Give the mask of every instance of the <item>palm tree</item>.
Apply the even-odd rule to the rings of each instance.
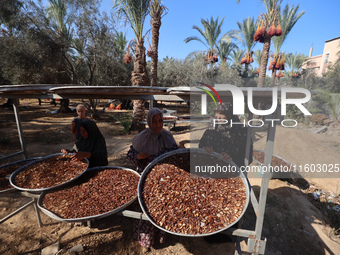
[[[255,72],[255,74],[259,74],[259,71],[261,63],[262,55],[262,51],[260,50],[256,50],[254,53],[254,57],[256,64],[257,62],[258,68]]]
[[[117,44],[117,48],[120,54],[123,54],[124,51],[128,41],[127,42],[126,36],[127,35],[122,32],[118,32],[118,30],[115,35],[116,43]]]
[[[260,0],[264,5],[266,9],[266,13],[260,14],[257,20],[258,26],[254,36],[254,40],[263,43],[262,57],[261,61],[260,70],[258,81],[258,87],[263,87],[265,82],[266,72],[271,42],[271,38],[274,36],[280,36],[282,32],[278,18],[279,11],[282,0]],[[238,4],[241,0],[236,0]]]
[[[238,46],[230,41],[228,42],[221,40],[218,42],[217,49],[218,55],[220,58],[222,63],[224,63],[228,62],[226,61],[231,59],[230,54],[231,56],[232,51],[238,49]]]
[[[301,74],[299,72],[302,67],[303,63],[308,59],[308,57],[301,53],[294,53],[296,54],[289,53],[291,54],[287,54],[285,60],[285,65],[290,72],[290,79],[292,80],[293,77],[297,77]]]
[[[271,86],[273,86],[275,82],[276,72],[276,70],[282,70],[283,67],[284,69],[284,60],[282,60],[283,55],[281,53],[280,55],[280,50],[283,43],[286,39],[289,33],[296,23],[302,16],[305,12],[303,12],[297,13],[298,10],[300,6],[299,5],[294,8],[294,6],[293,5],[290,9],[289,4],[287,4],[282,12],[279,17],[279,21],[281,25],[282,31],[282,35],[278,37],[277,36],[272,38],[274,47],[274,52],[273,57],[272,55],[274,61],[272,64],[272,71]],[[279,58],[281,59],[280,64],[276,65],[277,60],[279,60]]]
[[[233,50],[231,55],[232,63],[232,68],[236,69],[239,73],[240,76],[241,74],[242,68],[240,63],[243,55],[244,55],[245,51],[246,50],[240,49],[236,49],[238,50]]]
[[[67,27],[67,2],[64,0],[48,0],[49,2],[49,6],[46,11],[48,15],[55,23],[56,30],[60,39],[62,37],[65,38],[70,43],[72,39],[72,35],[70,27],[71,26]]]
[[[132,73],[131,81],[133,86],[146,86],[147,84],[146,56],[145,52],[143,31],[145,19],[149,12],[150,0],[130,1],[132,0],[114,0],[114,9],[116,9],[119,15],[122,15],[129,23],[135,34],[134,61],[134,69]],[[133,118],[131,126],[130,131],[134,131],[136,130],[140,131],[146,127],[141,123],[144,120],[145,114],[144,100],[133,100]]]
[[[201,22],[203,26],[204,30],[203,30],[197,26],[193,26],[193,29],[197,30],[202,36],[204,38],[202,39],[195,36],[188,37],[184,40],[186,44],[187,43],[191,41],[198,41],[205,45],[207,48],[207,62],[211,64],[211,65],[216,62],[218,61],[217,54],[217,50],[216,50],[219,39],[218,39],[221,34],[221,26],[223,25],[224,19],[223,17],[220,23],[218,17],[215,21],[213,17],[212,16],[209,22],[208,18],[207,20],[201,19]]]
[[[243,38],[241,42],[244,47],[245,47],[246,51],[244,56],[243,61],[241,59],[241,64],[245,63],[244,74],[243,72],[243,77],[247,77],[248,75],[248,69],[249,65],[253,62],[252,54],[253,54],[252,50],[256,43],[254,40],[254,35],[256,31],[256,23],[254,22],[254,18],[247,17],[243,22],[244,23],[238,22],[237,22],[240,32]]]
[[[46,11],[49,18],[54,23],[54,27],[57,34],[57,40],[64,46],[60,50],[64,59],[65,59],[71,69],[73,75],[72,75],[71,79],[76,78],[76,74],[73,61],[72,60],[68,53],[70,49],[72,41],[72,31],[69,26],[67,26],[68,21],[67,16],[67,2],[64,0],[49,0],[49,6]],[[69,107],[69,99],[60,99],[60,107],[59,112],[64,113],[72,111]],[[64,71],[63,63],[56,61],[56,64],[60,70],[60,72]]]
[[[150,86],[157,86],[157,73],[158,55],[159,33],[161,22],[162,17],[166,14],[167,8],[163,6],[161,1],[159,0],[152,0],[150,4],[150,14],[151,18],[150,22],[152,30],[152,50],[151,57],[150,82]]]

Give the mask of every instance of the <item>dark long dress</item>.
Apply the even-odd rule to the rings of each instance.
[[[245,165],[244,159],[245,159],[246,148],[247,132],[247,128],[242,126],[234,126],[230,128],[226,127],[226,125],[216,125],[216,129],[210,129],[206,130],[201,139],[199,144],[199,148],[207,147],[211,147],[215,153],[216,152],[220,153],[224,152],[228,154],[232,157],[232,161],[238,166],[240,167]],[[251,155],[252,153],[252,143],[251,145]]]
[[[85,128],[88,133],[88,137],[86,140],[82,137],[76,140],[74,148],[76,152],[82,151],[91,153],[91,157],[89,159],[89,167],[104,166],[108,166],[107,151],[106,142],[102,134],[93,120],[89,119],[81,119],[81,125]]]

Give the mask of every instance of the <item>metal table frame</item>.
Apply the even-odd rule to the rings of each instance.
[[[258,201],[253,191],[250,186],[250,200],[254,209],[256,220],[255,230],[250,230],[239,228],[230,228],[224,233],[241,238],[247,238],[247,252],[255,254],[265,254],[266,238],[262,239],[262,233],[264,218],[267,195],[268,191],[269,181],[272,175],[269,171],[263,173],[259,199]],[[164,95],[164,91],[158,95],[144,93],[143,95],[120,94],[118,98],[138,99],[147,100],[178,101],[190,101],[190,91],[187,90],[183,92],[182,87],[180,88],[172,88],[168,89],[168,93]],[[34,98],[85,98],[89,99],[98,98],[112,99],[114,94],[107,93],[106,95],[100,94],[100,90],[96,90],[97,94],[67,94],[67,92],[61,95],[57,94],[58,89],[55,91],[51,90],[40,95],[33,95]],[[264,161],[263,165],[269,167],[272,159],[273,153],[275,133],[276,129],[275,125],[268,125],[267,138]],[[24,142],[22,136],[22,130],[18,108],[18,100],[15,100],[13,107],[16,118],[16,121],[22,150],[14,154],[7,156],[6,158],[21,154],[27,159],[27,155]],[[119,215],[137,219],[148,220],[146,216],[142,213],[126,210],[124,210],[117,213]],[[36,204],[36,199],[34,197],[31,201],[4,219],[0,221],[1,223],[20,211],[24,209],[33,203],[37,215],[39,226],[41,226],[41,222],[38,210]],[[246,159],[247,164],[249,161],[249,155],[251,139],[251,129],[248,128]],[[255,87],[256,97],[260,100],[264,98],[260,96],[262,91],[264,91],[265,99],[268,99],[268,88],[258,88],[257,91]],[[0,97],[19,98],[26,98],[28,95],[20,94],[14,95],[3,93]],[[236,249],[235,254],[241,254],[240,243],[239,241]],[[230,92],[226,97],[222,97],[223,99],[230,98]],[[246,95],[246,88],[242,88],[244,95]],[[76,85],[73,89],[76,90]],[[56,84],[54,87],[58,87]]]

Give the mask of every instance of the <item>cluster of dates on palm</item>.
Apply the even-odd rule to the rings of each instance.
[[[280,54],[272,56],[272,60],[269,65],[268,70],[274,70],[272,69],[281,70],[285,70],[285,65],[284,67],[285,61],[285,59],[283,54]]]
[[[241,60],[240,64],[242,65],[243,64],[249,64],[254,62],[252,55],[253,55],[253,51],[249,52],[251,53],[245,53],[245,54]]]
[[[218,62],[218,57],[213,53],[215,52],[209,51],[207,54],[206,61],[207,59],[207,63],[214,63]]]
[[[285,75],[283,73],[279,72],[280,73],[276,74],[276,77],[279,78],[283,77]]]
[[[126,64],[127,64],[131,63],[132,59],[131,55],[130,54],[128,49],[123,59]]]
[[[277,36],[281,36],[282,34],[282,30],[279,20],[277,26],[275,26],[275,21],[272,22],[270,26],[265,24],[268,23],[264,20],[262,20],[257,27],[257,29],[254,35],[254,41],[257,41],[263,44],[265,37],[266,34],[270,36],[270,37]]]

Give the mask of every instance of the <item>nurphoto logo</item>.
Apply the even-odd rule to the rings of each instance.
[[[281,90],[281,115],[287,115],[287,105],[294,105],[305,115],[311,115],[311,113],[302,105],[308,102],[311,98],[311,94],[309,90],[302,88],[282,87]],[[272,95],[272,106],[268,109],[255,109],[253,101],[253,93],[254,87],[246,87],[247,93],[247,106],[249,111],[255,115],[261,116],[265,116],[269,115],[273,113],[277,110],[278,104],[278,88],[270,88]],[[223,86],[223,91],[230,91],[232,96],[233,108],[233,115],[245,115],[245,100],[243,92],[239,87],[232,85],[227,84],[219,85],[219,86]],[[206,116],[207,112],[207,99],[206,94],[201,94],[201,114]],[[213,122],[214,126],[218,124],[228,124],[232,125],[239,124],[246,125],[245,120],[243,122],[232,122],[232,120],[220,120],[214,119]],[[281,126],[288,127],[294,127],[297,125],[297,121],[293,119],[286,119],[281,121]],[[258,119],[248,120],[248,125],[252,127],[260,127],[264,125],[264,120]],[[219,100],[222,106],[222,101],[220,96],[215,89],[211,86],[204,83],[198,83],[205,86],[215,93]],[[303,94],[305,97],[297,98],[286,98],[289,93],[299,94]],[[217,105],[216,101],[214,97],[211,92],[206,89],[200,87],[196,87],[206,92],[213,100],[216,106]],[[265,121],[270,122],[273,126],[275,122],[280,121],[279,119],[278,119],[266,119]],[[255,122],[259,122],[260,124],[254,125]],[[287,124],[293,122],[293,125],[289,125]]]

